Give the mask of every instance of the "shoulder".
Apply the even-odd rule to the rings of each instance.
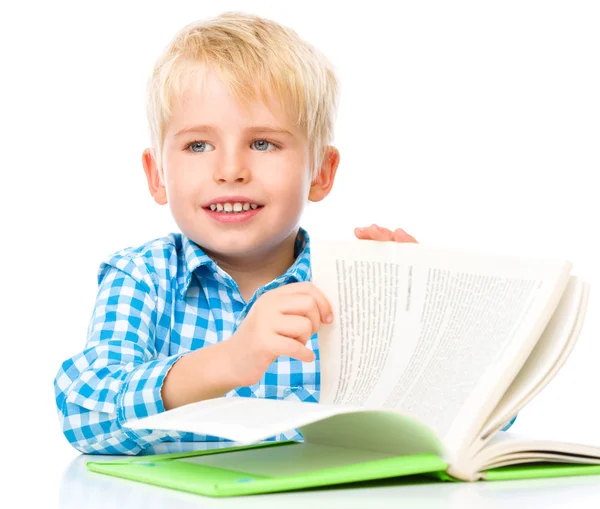
[[[160,280],[170,279],[170,274],[177,272],[178,257],[182,248],[182,239],[180,233],[171,233],[165,236],[148,241],[140,245],[123,248],[108,255],[100,264],[97,276],[100,285],[106,276],[117,269],[131,277],[142,286],[151,291],[162,285]]]

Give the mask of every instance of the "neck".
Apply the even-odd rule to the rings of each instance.
[[[294,251],[298,230],[297,228],[281,243],[269,251],[258,251],[254,253],[247,253],[242,257],[229,257],[221,254],[205,251],[224,271],[228,273],[237,284],[244,299],[248,301],[257,288],[265,285],[285,273],[295,260]]]

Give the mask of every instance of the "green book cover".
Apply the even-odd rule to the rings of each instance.
[[[86,463],[88,470],[99,473],[187,492],[213,497],[226,497],[268,493],[410,476],[426,476],[433,481],[459,481],[445,473],[448,466],[444,460],[434,454],[423,454],[362,460],[374,456],[367,451],[357,450],[287,441],[171,454],[153,455],[109,461],[91,461]],[[495,469],[485,472],[488,481],[579,475],[600,474],[600,465],[582,465],[551,463],[537,463]]]

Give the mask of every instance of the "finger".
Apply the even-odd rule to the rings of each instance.
[[[355,228],[354,232],[356,236],[360,239],[365,240],[375,240],[374,236],[380,235],[379,234],[378,230],[377,230],[370,226],[371,227],[365,227]]]
[[[313,330],[313,324],[306,316],[290,315],[279,315],[277,322],[273,324],[274,331],[278,334],[297,341],[304,345],[308,342],[314,333]]]
[[[311,325],[312,334],[318,331],[320,324],[320,315],[316,300],[312,295],[301,293],[282,296],[278,302],[279,310],[283,315],[296,315],[310,321]]]
[[[309,321],[311,325],[311,335],[319,330],[320,322],[319,308],[315,299],[313,296],[303,293],[298,293],[290,295],[285,295],[279,298],[277,303],[279,312],[284,316],[297,316]],[[279,329],[277,332],[282,333]]]
[[[324,323],[332,323],[326,319],[329,315],[333,320],[333,311],[330,303],[326,296],[311,282],[299,282],[295,283],[291,283],[279,288],[286,288],[280,292],[279,295],[286,294],[292,294],[294,293],[311,295],[315,300],[319,313],[320,320]]]
[[[355,234],[358,238],[362,239],[382,241],[393,240],[392,232],[386,228],[380,227],[374,224],[370,226],[365,228],[359,228],[355,229]]]
[[[314,352],[301,344],[300,342],[281,335],[275,335],[274,340],[275,338],[276,343],[274,346],[275,352],[280,356],[285,356],[305,362],[312,362],[317,358]]]
[[[322,291],[318,289],[315,285],[311,283],[307,288],[310,295],[312,295],[315,300],[321,321],[324,323],[330,323],[333,319],[333,310],[331,304],[327,298]]]
[[[369,239],[369,238],[365,232],[364,230],[366,229],[357,227],[357,228],[354,229],[354,233],[357,238],[362,240]]]
[[[397,228],[393,233],[393,240],[397,242],[409,242],[418,243],[415,238],[400,228]]]
[[[393,233],[388,229],[375,224],[373,224],[371,228],[373,229],[374,233],[374,239],[380,241],[393,241]]]

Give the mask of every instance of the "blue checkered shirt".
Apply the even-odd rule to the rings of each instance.
[[[131,247],[114,253],[101,263],[98,274],[98,289],[95,306],[89,324],[85,348],[62,364],[54,381],[57,410],[64,435],[73,446],[81,452],[95,454],[147,454],[177,452],[203,447],[210,441],[215,446],[232,445],[229,441],[217,437],[186,433],[128,429],[123,427],[124,422],[164,411],[160,390],[168,370],[181,356],[191,351],[226,340],[234,333],[258,297],[268,290],[290,283],[310,280],[310,238],[301,227],[295,243],[295,262],[283,275],[257,290],[249,302],[245,302],[234,280],[185,235],[173,233],[135,248]],[[226,396],[273,398],[318,402],[320,380],[318,340],[316,333],[306,345],[316,353],[315,362],[305,363],[286,357],[278,357],[256,385],[233,389]],[[272,437],[268,440],[302,439],[297,431]]]
[[[101,263],[98,274],[98,294],[88,329],[85,349],[62,363],[54,381],[57,408],[64,435],[73,446],[81,452],[97,454],[131,454],[179,451],[183,442],[225,441],[217,437],[175,432],[132,430],[122,427],[124,422],[164,411],[160,390],[168,370],[181,356],[191,351],[226,340],[234,333],[258,297],[267,291],[289,283],[310,280],[310,240],[306,231],[300,228],[295,245],[296,260],[285,273],[257,290],[250,301],[246,303],[233,279],[185,235],[173,233],[135,248],[130,247],[113,254]],[[319,395],[319,352],[316,333],[306,345],[316,353],[316,361],[306,363],[282,356],[272,364],[256,385],[234,389],[225,396],[273,398],[317,402]],[[302,439],[297,430],[270,438],[271,440]]]

